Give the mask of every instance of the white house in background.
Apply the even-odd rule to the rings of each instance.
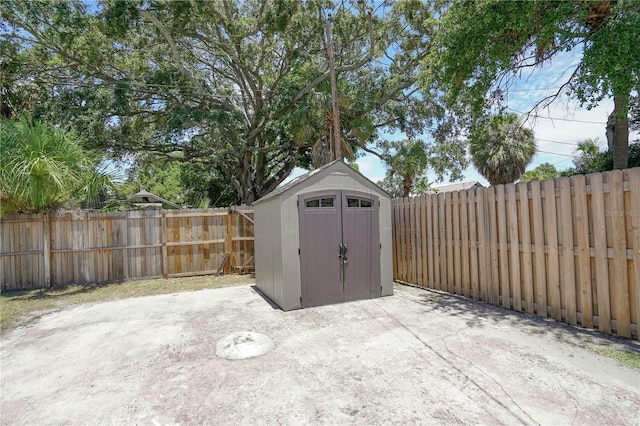
[[[434,186],[432,189],[432,193],[439,193],[466,190],[484,187],[480,182],[476,181],[470,181],[468,182],[463,182],[444,185]]]

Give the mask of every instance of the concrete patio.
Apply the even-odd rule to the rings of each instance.
[[[598,354],[596,349],[607,347],[638,351],[638,343],[609,337],[450,296],[405,286],[396,286],[394,296],[288,312],[273,307],[251,285],[140,298],[75,307],[43,316],[34,323],[4,334],[1,345],[1,421],[2,425],[118,424],[247,424],[528,424],[637,425],[640,417],[640,371]],[[252,331],[270,337],[273,345],[264,355],[240,360],[227,360],[216,355],[216,343],[234,332]]]

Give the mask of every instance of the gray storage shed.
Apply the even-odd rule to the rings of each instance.
[[[391,200],[387,193],[342,161],[336,161],[299,177],[254,202],[256,287],[285,311],[307,307],[391,295],[393,290]]]

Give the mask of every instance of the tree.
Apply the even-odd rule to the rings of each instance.
[[[472,161],[480,173],[488,180],[491,185],[505,184],[514,182],[523,174],[536,152],[536,143],[532,130],[523,127],[516,114],[501,114],[491,117],[472,128],[469,138],[470,150]]]
[[[172,158],[179,154],[182,161],[201,165],[226,180],[243,202],[249,203],[270,191],[283,181],[296,165],[309,165],[312,150],[320,139],[295,138],[293,114],[302,108],[315,108],[314,95],[322,92],[329,75],[325,58],[324,27],[327,9],[335,11],[332,22],[338,80],[352,97],[351,124],[344,126],[346,132],[356,129],[365,130],[362,135],[353,134],[346,142],[367,143],[379,128],[417,133],[428,127],[435,127],[434,140],[450,142],[446,126],[442,126],[444,109],[411,90],[417,78],[417,66],[427,53],[432,34],[432,16],[429,4],[413,1],[381,5],[380,13],[370,14],[371,8],[365,1],[342,2],[340,6],[321,0],[294,2],[285,0],[213,1],[162,1],[35,2],[17,1],[0,3],[2,42],[18,45],[9,50],[11,61],[21,64],[9,83],[36,81],[47,89],[33,113],[45,120],[71,122],[89,146],[116,156],[143,151]],[[326,120],[313,120],[316,137]]]
[[[579,169],[585,165],[590,163],[597,157],[600,152],[600,147],[598,142],[598,138],[594,139],[586,139],[582,141],[578,142],[576,150],[577,155],[573,161],[575,166]]]
[[[129,170],[128,180],[133,188],[131,194],[143,186],[150,192],[173,202],[190,206],[194,208],[203,208],[236,205],[241,203],[236,194],[235,190],[217,173],[205,164],[193,164],[176,161],[170,161],[154,155],[141,155],[136,161],[133,168]]]
[[[424,141],[420,140],[401,140],[381,143],[383,150],[382,158],[387,162],[388,167],[387,174],[389,178],[388,182],[392,182],[393,176],[396,175],[401,178],[402,186],[402,197],[408,197],[417,180],[426,172],[428,164],[428,148]]]
[[[451,180],[459,179],[463,170],[467,165],[464,146],[456,142],[436,144],[427,142],[421,139],[404,139],[402,140],[390,141],[382,140],[377,142],[378,152],[369,150],[387,163],[387,171],[384,180],[380,182],[382,187],[393,196],[400,196],[407,197],[412,193],[421,193],[429,190],[431,185],[426,178],[425,174],[429,168],[436,174],[438,180],[442,180],[445,174],[448,174]]]
[[[311,146],[310,162],[313,167],[321,167],[335,159],[334,148],[332,103],[328,83],[319,86],[317,91],[313,91],[302,101],[300,107],[291,114],[291,130],[295,141],[301,146]],[[364,148],[369,143],[374,141],[377,134],[377,130],[374,125],[374,117],[370,114],[363,114],[364,109],[360,97],[368,95],[358,92],[352,85],[342,84],[338,100],[340,112],[340,121],[341,149],[344,156],[347,160],[354,160],[358,148]]]
[[[0,123],[0,204],[0,215],[16,213],[30,213],[47,211],[56,207],[62,202],[68,200],[81,184],[83,176],[92,171],[90,163],[74,135],[58,128],[22,118],[18,121],[4,120]]]
[[[434,47],[425,62],[424,80],[432,95],[441,95],[447,105],[464,117],[479,118],[503,99],[503,94],[509,90],[523,72],[545,64],[561,53],[570,51],[577,55],[582,54],[581,60],[567,79],[555,93],[540,100],[537,106],[546,107],[562,93],[571,92],[583,105],[594,106],[607,97],[614,97],[615,128],[613,146],[614,168],[627,167],[629,136],[629,95],[637,87],[640,71],[640,3],[634,0],[562,1],[513,1],[493,0],[481,1],[461,0],[445,2]]]
[[[540,180],[553,179],[559,177],[559,173],[554,165],[547,163],[543,163],[538,166],[534,169],[523,173],[520,178],[521,182],[540,181]]]
[[[577,151],[577,155],[574,159],[574,163],[575,167],[567,169],[561,172],[561,176],[570,176],[578,174],[585,174],[609,171],[613,170],[614,158],[612,151],[603,151],[599,150],[594,154],[585,155],[583,151]],[[628,165],[630,168],[635,167],[640,167],[640,141],[629,144],[629,158]]]
[[[81,208],[92,209],[103,209],[111,197],[115,199],[123,197],[126,189],[123,183],[123,175],[114,170],[111,163],[100,159],[92,159],[90,155],[86,155],[89,165],[87,169],[80,177],[79,186],[73,193],[74,198],[81,203]]]
[[[399,174],[391,174],[389,169],[388,169],[383,180],[376,182],[377,185],[384,190],[393,198],[399,198],[404,196],[403,179]]]

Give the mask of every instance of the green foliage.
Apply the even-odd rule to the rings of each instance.
[[[515,182],[525,171],[536,152],[536,145],[532,130],[522,127],[517,115],[513,114],[501,115],[491,117],[472,128],[469,138],[472,161],[480,173],[488,180],[491,185],[505,184]]]
[[[380,130],[403,130],[410,138],[430,129],[435,144],[443,144],[441,167],[443,171],[455,156],[449,155],[462,144],[451,122],[445,116],[445,108],[432,96],[418,96],[412,88],[417,78],[417,67],[430,49],[434,23],[432,5],[415,0],[380,4],[355,0],[339,4],[324,0],[300,2],[277,0],[234,2],[162,1],[38,2],[19,0],[0,3],[0,43],[7,46],[7,63],[12,65],[6,89],[24,101],[11,104],[45,121],[70,123],[83,140],[84,146],[115,157],[143,152],[202,165],[222,194],[230,187],[236,198],[249,203],[277,187],[297,165],[310,166],[313,155],[322,158],[330,145],[324,143],[329,130],[328,76],[324,30],[326,12],[333,9],[332,28],[342,111],[343,146],[348,154],[372,141]],[[33,104],[32,88],[38,96]],[[377,12],[368,18],[375,5]]]
[[[81,202],[82,207],[88,209],[104,209],[108,203],[113,203],[119,196],[122,197],[123,193],[127,189],[122,185],[123,177],[112,169],[112,165],[107,162],[95,160],[89,160],[92,165],[80,178],[79,187],[74,192],[74,197]],[[109,202],[109,198],[114,198]]]
[[[388,169],[384,180],[378,183],[381,187],[394,196],[408,196],[412,193],[423,193],[429,190],[431,186],[425,176],[429,168],[435,171],[440,180],[445,172],[449,173],[451,179],[455,180],[461,176],[462,167],[466,167],[467,163],[464,147],[456,143],[448,144],[430,144],[420,139],[406,139],[393,141],[379,141],[377,145],[381,152],[378,156],[387,163]]]
[[[377,185],[384,190],[393,198],[398,198],[404,196],[403,180],[399,174],[391,174],[389,170],[388,170],[383,180],[376,182]]]
[[[193,164],[176,161],[170,161],[154,155],[142,155],[136,160],[136,164],[130,172],[129,179],[131,186],[130,195],[144,187],[147,191],[178,204],[185,204],[193,208],[203,208],[236,205],[242,203],[237,197],[233,188],[220,177],[216,171],[206,164]]]
[[[177,204],[181,204],[186,202],[186,195],[180,178],[181,172],[181,164],[176,161],[169,161],[150,155],[139,157],[135,170],[135,179],[131,180],[137,185],[133,185],[132,189],[136,192],[143,187],[151,193]]]
[[[609,171],[614,169],[613,151],[599,151],[598,153],[588,158],[581,158],[580,153],[574,161],[575,167],[567,169],[561,172],[561,176],[570,176],[578,174],[585,174]],[[640,167],[640,141],[637,141],[629,145],[629,157],[628,168]]]
[[[523,173],[520,178],[520,181],[525,182],[535,181],[539,181],[547,179],[553,179],[559,177],[560,175],[555,166],[549,163],[543,163],[538,166],[534,169]]]
[[[627,131],[628,97],[637,85],[640,75],[640,2],[633,0],[621,0],[616,2],[558,1],[454,0],[441,3],[441,18],[431,54],[424,61],[422,79],[425,91],[430,96],[439,97],[463,124],[468,125],[504,105],[505,96],[524,72],[546,64],[562,52],[574,52],[580,60],[573,72],[566,72],[567,79],[556,94],[540,99],[538,106],[548,106],[559,94],[570,93],[589,108],[607,97],[614,97],[616,101],[617,130],[613,149],[621,153],[628,149]],[[618,161],[624,161],[624,156],[618,156]]]
[[[91,164],[73,134],[45,124],[23,118],[18,121],[4,120],[0,122],[0,192],[0,214],[27,213],[47,211],[56,207],[62,202],[68,200],[82,181],[82,177],[91,170]]]
[[[416,181],[426,172],[428,164],[428,148],[425,142],[421,140],[401,140],[399,141],[382,141],[379,144],[383,151],[382,158],[387,162],[388,168],[387,175],[391,176],[396,175],[400,176],[402,183],[402,196],[408,197]],[[390,179],[389,182],[394,182]]]
[[[586,139],[582,141],[578,142],[576,150],[578,154],[573,160],[574,164],[577,168],[582,168],[586,164],[592,163],[600,153],[600,148],[598,138],[593,139]]]

